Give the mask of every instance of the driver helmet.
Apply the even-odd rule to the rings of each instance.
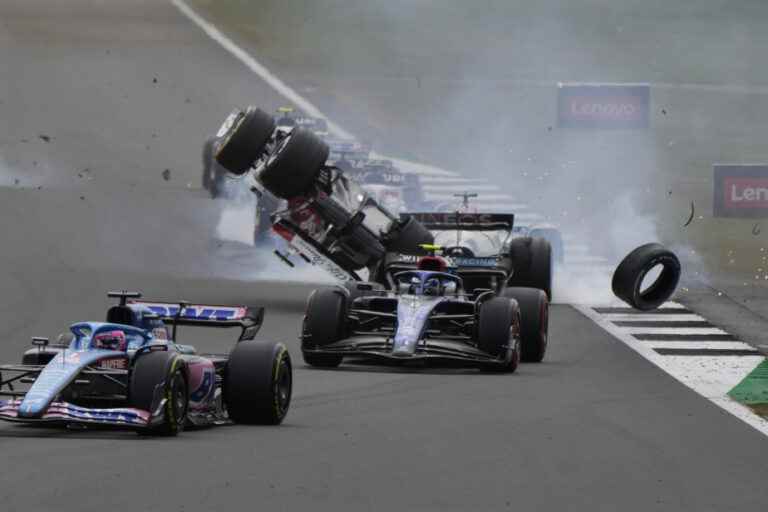
[[[94,336],[93,343],[93,347],[97,349],[112,350],[125,351],[127,348],[127,340],[124,331],[118,330],[108,331],[99,333]]]
[[[434,278],[428,278],[424,283],[423,294],[431,296],[439,296],[441,293],[441,284],[438,278],[432,277]]]

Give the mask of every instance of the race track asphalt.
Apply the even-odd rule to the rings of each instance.
[[[317,510],[755,510],[768,501],[766,461],[768,450],[764,437],[649,364],[568,305],[556,305],[551,313],[550,352],[544,365],[523,365],[515,375],[489,375],[457,370],[397,370],[348,365],[332,371],[312,370],[302,364],[297,341],[302,306],[312,283],[275,281],[272,260],[242,248],[221,247],[212,237],[219,208],[198,189],[200,143],[234,105],[254,103],[275,109],[282,100],[164,1],[116,2],[7,0],[0,4],[0,61],[7,65],[0,81],[0,175],[1,244],[0,357],[15,362],[33,334],[53,335],[71,321],[103,316],[108,288],[140,288],[148,295],[199,301],[266,304],[270,309],[261,336],[287,341],[296,366],[294,402],[284,425],[276,428],[235,426],[186,432],[176,439],[144,439],[131,433],[67,431],[0,425],[0,511],[129,511]],[[226,348],[228,339],[199,340],[203,351]],[[170,168],[169,182],[160,174]]]

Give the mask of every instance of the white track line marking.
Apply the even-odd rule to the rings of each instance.
[[[437,194],[442,192],[451,194],[467,192],[497,191],[499,187],[492,184],[468,184],[464,185],[448,184],[444,184],[422,183],[422,188],[426,191],[432,192]]]
[[[374,152],[371,156],[375,158],[385,158],[390,160],[399,168],[404,172],[408,173],[417,174],[424,176],[443,176],[451,178],[459,175],[454,172],[445,170],[438,167],[406,160],[389,156],[380,155]]]
[[[508,194],[499,193],[501,194],[485,194],[481,197],[483,201],[477,200],[472,202],[472,205],[479,204],[485,201],[508,201],[511,203],[515,197]],[[453,192],[429,192],[424,194],[428,199],[439,200],[457,201],[457,199],[453,194]]]
[[[625,332],[631,334],[654,334],[661,335],[665,334],[680,335],[688,335],[692,336],[699,335],[720,334],[724,335],[729,333],[717,327],[647,327],[637,326],[639,327],[616,326]]]
[[[169,0],[173,5],[183,14],[205,32],[205,34],[239,60],[250,70],[277,92],[308,115],[325,119],[328,125],[329,131],[335,136],[351,139],[355,138],[350,133],[337,124],[331,121],[311,102],[299,94],[243,49],[235,43],[215,26],[200,16],[182,0]]]
[[[426,176],[422,179],[422,183],[449,183],[456,184],[460,183],[473,184],[489,184],[488,180],[483,178],[474,178],[452,177],[438,177]]]
[[[326,120],[329,132],[336,137],[347,139],[356,139],[351,133],[332,121],[315,105],[284,82],[245,50],[239,46],[215,26],[196,13],[184,0],[169,0],[172,4],[185,16],[200,28],[209,37],[236,58],[274,90],[307,115],[321,118]],[[385,156],[376,153],[372,153],[373,158],[389,158],[405,172],[411,173],[452,177],[458,174],[433,166]]]
[[[655,352],[651,344],[635,339],[622,328],[615,325],[607,318],[594,310],[590,305],[573,305],[573,307],[636,352],[683,384],[743,421],[768,437],[768,421],[756,415],[748,408],[729,398],[726,393],[765,358],[754,356],[748,356],[737,358],[702,357],[690,356],[683,357],[663,356]],[[675,309],[684,307],[676,303],[668,303],[664,309]]]
[[[603,316],[607,319],[613,322],[621,321],[624,322],[657,322],[680,321],[707,321],[706,318],[700,316],[693,313],[685,313],[681,312],[680,314],[645,314],[641,315],[635,314],[613,313],[604,313]]]
[[[644,341],[654,349],[664,348],[679,349],[698,349],[707,350],[711,349],[724,350],[754,350],[754,347],[746,343],[739,341],[723,341],[719,342],[705,341]],[[688,357],[696,357],[694,356],[685,356]]]

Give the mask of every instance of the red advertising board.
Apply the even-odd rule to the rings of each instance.
[[[714,195],[713,200],[715,217],[768,217],[768,165],[733,165],[715,164],[714,169]]]

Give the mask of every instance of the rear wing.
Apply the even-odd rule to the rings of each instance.
[[[428,229],[441,229],[448,230],[452,229],[465,230],[478,230],[476,231],[499,229],[505,229],[511,231],[514,225],[514,214],[466,213],[468,212],[418,212],[401,214],[401,219],[414,218]]]
[[[264,307],[190,304],[185,302],[171,302],[135,300],[131,300],[127,303],[146,306],[163,321],[174,326],[190,326],[223,328],[240,327],[242,331],[239,341],[252,340],[262,325],[264,317]]]

